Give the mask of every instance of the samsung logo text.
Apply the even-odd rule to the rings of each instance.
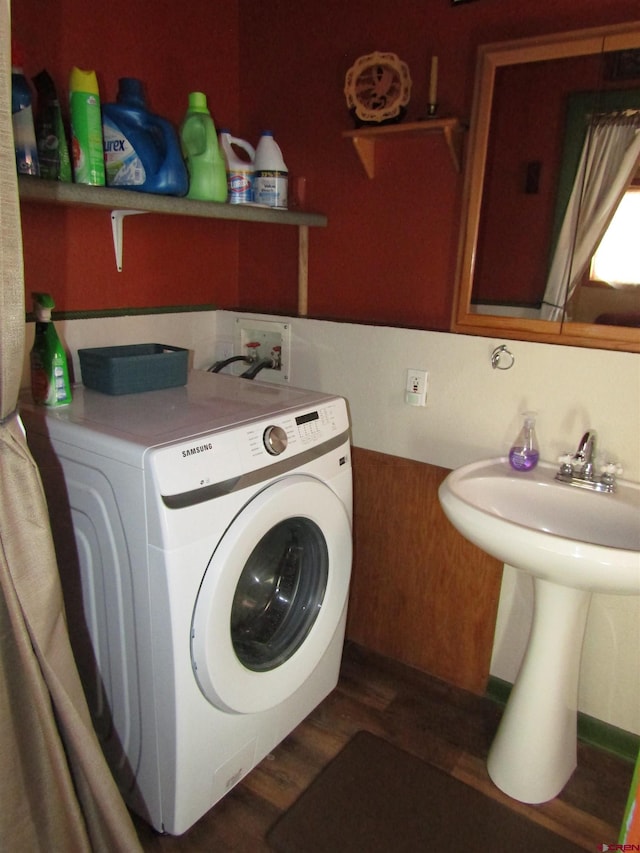
[[[205,452],[213,450],[213,446],[211,442],[209,442],[186,449],[182,451],[182,457],[184,458]]]

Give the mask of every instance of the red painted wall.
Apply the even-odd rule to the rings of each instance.
[[[97,68],[107,97],[113,99],[118,76],[139,76],[146,81],[151,108],[178,123],[185,109],[187,92],[197,87],[207,92],[216,122],[229,124],[234,133],[255,143],[262,128],[273,129],[293,178],[306,177],[306,207],[327,213],[329,227],[310,229],[309,315],[440,329],[448,328],[454,282],[463,177],[454,173],[443,141],[436,137],[378,146],[376,179],[366,178],[351,143],[340,135],[352,126],[343,97],[344,75],[357,56],[376,50],[395,51],[409,66],[414,83],[407,120],[424,115],[431,55],[440,57],[439,101],[442,114],[452,113],[468,120],[472,99],[476,48],[480,43],[639,18],[638,0],[618,0],[615,4],[594,0],[541,0],[528,4],[489,0],[453,5],[447,0],[404,0],[391,6],[362,0],[238,0],[226,4],[192,0],[187,9],[167,0],[150,4],[134,0],[114,0],[108,5],[67,0],[45,4],[24,0],[13,9],[14,29],[31,53],[29,73],[46,65],[62,86],[73,63]],[[297,305],[297,229],[136,216],[125,224],[125,271],[117,274],[110,244],[110,225],[104,214],[25,210],[26,289],[64,287],[63,306],[70,309],[214,302],[221,306],[294,313]]]
[[[215,122],[236,125],[238,118],[238,2],[212,3],[207,0],[193,0],[186,6],[167,0],[144,3],[139,0],[113,0],[109,3],[79,0],[52,0],[48,3],[14,0],[12,7],[12,30],[26,51],[25,71],[29,77],[45,67],[54,78],[62,105],[66,110],[69,73],[73,65],[96,70],[102,102],[115,101],[119,76],[134,76],[144,81],[149,109],[179,126],[186,109],[188,92],[195,90],[205,91]],[[230,223],[148,215],[127,218],[124,227],[124,270],[117,273],[112,243],[110,217],[107,211],[75,210],[22,205],[25,258],[25,284],[27,296],[34,289],[51,291],[60,310],[96,310],[110,308],[209,304],[233,306],[238,302],[238,256],[237,225]]]
[[[635,18],[640,10],[637,1],[612,4],[594,0],[540,0],[534,3],[512,3],[501,0],[483,0],[454,6],[447,0],[409,0],[391,5],[352,0],[299,0],[264,0],[260,3],[242,2],[240,24],[244,44],[252,45],[241,61],[240,109],[245,129],[256,135],[264,124],[273,127],[292,173],[307,176],[308,205],[328,213],[329,228],[310,232],[309,314],[440,329],[448,328],[454,282],[463,177],[454,174],[443,141],[436,137],[377,146],[377,176],[369,181],[360,166],[350,141],[340,136],[351,125],[342,93],[345,73],[358,56],[376,50],[394,50],[409,66],[414,84],[407,119],[418,119],[425,111],[431,55],[439,55],[439,100],[442,114],[453,113],[468,121],[472,98],[477,44]],[[260,305],[260,291],[269,289],[273,270],[259,261],[268,238],[260,238],[261,252],[253,239],[249,253],[245,236],[241,235],[241,296],[245,305]],[[293,280],[272,297],[271,307],[295,310],[295,290]]]

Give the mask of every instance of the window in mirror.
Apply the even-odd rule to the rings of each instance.
[[[640,236],[640,189],[634,189],[626,192],[592,260],[590,278],[591,282],[599,282],[613,287],[620,286],[640,286],[640,254],[637,250],[637,243]]]
[[[640,253],[638,249],[638,241],[640,217],[640,187],[626,192],[609,226],[592,259],[589,272],[566,308],[569,321],[631,327],[640,327]]]

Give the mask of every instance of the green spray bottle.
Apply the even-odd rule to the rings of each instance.
[[[68,405],[72,398],[66,353],[51,320],[51,311],[55,303],[49,294],[32,292],[36,319],[35,338],[30,357],[32,397],[35,403],[53,407]]]

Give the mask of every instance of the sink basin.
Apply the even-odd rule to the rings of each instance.
[[[468,539],[501,561],[530,572],[534,576],[577,589],[610,594],[640,594],[640,484],[619,479],[615,493],[607,494],[578,488],[555,480],[557,466],[542,462],[531,472],[515,472],[506,457],[473,463],[453,471],[440,486],[439,498],[446,515],[457,529]]]
[[[577,714],[580,661],[591,593],[640,595],[640,484],[620,480],[613,494],[586,490],[554,480],[558,467],[542,462],[531,472],[514,472],[506,457],[474,463],[451,472],[440,486],[439,498],[445,514],[463,536],[502,562],[530,573],[534,580],[533,618],[527,648],[487,760],[488,773],[495,784],[510,796],[525,803],[542,803],[555,797],[568,781],[577,764]]]

